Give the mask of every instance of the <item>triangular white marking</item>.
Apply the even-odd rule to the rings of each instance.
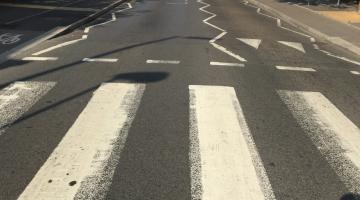
[[[304,49],[302,44],[301,43],[291,42],[281,41],[277,41],[282,44],[293,48],[304,53],[305,53],[305,49]]]
[[[258,49],[259,45],[260,45],[261,41],[260,39],[251,39],[241,38],[237,38],[237,39],[246,44],[256,49]]]

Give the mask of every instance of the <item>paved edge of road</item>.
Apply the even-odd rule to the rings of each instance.
[[[357,46],[339,37],[332,37],[301,22],[285,14],[278,10],[258,1],[254,0],[249,0],[247,1],[261,8],[276,15],[288,23],[298,28],[308,32],[312,34],[316,37],[341,47],[344,49],[348,50],[357,55],[360,56],[360,47]]]
[[[61,32],[60,32],[53,36],[53,38],[66,34],[82,26],[83,25],[88,23],[105,14],[111,10],[131,0],[119,0],[115,2],[97,12],[90,15],[77,21],[74,23],[68,26]]]
[[[81,26],[90,22],[103,15],[113,9],[129,1],[130,0],[119,0],[115,2],[97,12],[92,14],[73,23],[65,27],[58,27],[51,30],[31,40],[13,48],[1,54],[0,55],[0,64],[1,64],[21,53],[34,47],[47,40],[61,36],[73,31]]]
[[[49,39],[62,32],[67,28],[65,27],[57,27],[53,29],[33,39],[28,41],[9,50],[1,54],[0,55],[0,64],[1,64],[21,53],[32,48]]]

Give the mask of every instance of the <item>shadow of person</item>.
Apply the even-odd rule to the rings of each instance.
[[[338,200],[360,200],[360,195],[358,194],[350,193],[348,193],[344,195]]]
[[[165,79],[169,76],[169,74],[165,72],[133,72],[131,73],[124,73],[116,75],[113,79],[115,81],[136,83],[145,83],[156,82],[161,81]]]

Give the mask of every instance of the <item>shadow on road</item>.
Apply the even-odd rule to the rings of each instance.
[[[339,199],[342,200],[360,200],[360,195],[358,194],[350,193],[348,193],[344,195]]]

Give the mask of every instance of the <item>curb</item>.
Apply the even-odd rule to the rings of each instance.
[[[269,6],[255,0],[246,0],[248,1],[252,4],[256,5],[258,7],[274,14],[288,23],[296,27],[306,31],[312,34],[316,37],[341,47],[359,56],[360,56],[360,47],[358,47],[343,39],[339,37],[332,37],[325,34],[320,31],[313,28],[303,23],[298,21],[279,11]]]
[[[90,22],[103,15],[113,9],[128,1],[129,0],[119,0],[115,2],[97,12],[90,15],[89,16],[79,20],[76,22],[66,27],[65,28],[65,29],[52,37],[53,38],[55,38],[73,31],[74,30],[80,27],[85,24]]]

